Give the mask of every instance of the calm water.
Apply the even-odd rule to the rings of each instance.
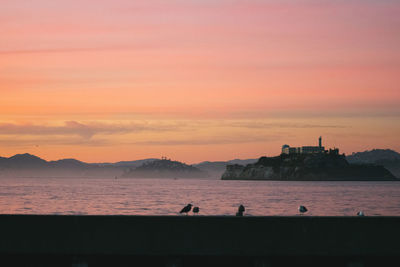
[[[190,202],[200,207],[200,215],[234,215],[239,204],[246,205],[246,215],[296,215],[298,206],[305,205],[309,210],[308,215],[355,215],[357,211],[362,210],[368,215],[400,215],[400,183],[396,182],[289,182],[267,181],[233,181],[178,179],[103,179],[86,178],[82,179],[74,178],[0,178],[0,214],[91,214],[162,215],[174,215],[185,205]]]

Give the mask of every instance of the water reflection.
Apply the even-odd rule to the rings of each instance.
[[[0,189],[0,213],[5,214],[88,214],[165,215],[178,215],[182,207],[190,203],[200,207],[200,215],[235,215],[238,206],[243,203],[246,208],[245,215],[281,215],[285,216],[298,214],[298,205],[305,205],[309,210],[306,215],[334,216],[349,215],[354,216],[362,209],[366,215],[379,215],[396,216],[400,215],[400,183],[392,182],[298,182],[264,181],[224,181],[216,180],[168,179],[100,179],[88,178],[84,179],[48,178],[2,178]]]

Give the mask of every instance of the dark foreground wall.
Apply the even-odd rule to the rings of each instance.
[[[4,262],[8,262],[7,266],[286,266],[389,266],[391,260],[400,261],[400,217],[310,217],[306,216],[284,217],[178,216],[53,216],[19,215],[0,215],[0,258]]]

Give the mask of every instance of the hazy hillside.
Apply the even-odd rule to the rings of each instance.
[[[149,163],[161,160],[155,158],[143,159],[131,161],[122,161],[114,163],[87,163],[74,159],[63,159],[55,161],[47,161],[33,155],[27,153],[25,154],[18,154],[8,158],[4,157],[0,157],[0,177],[10,176],[21,177],[72,177],[112,177],[119,176],[138,167],[144,168],[143,166],[152,167],[147,163]],[[228,161],[221,161],[213,162],[207,161],[190,166],[201,171],[201,176],[213,177],[219,179],[228,164],[247,164],[256,162],[256,159],[251,159],[245,160],[235,159]]]
[[[147,173],[142,177],[148,177],[151,170],[156,170],[159,174],[149,176],[162,177],[182,177],[185,175],[188,177],[209,177],[207,173],[195,167],[178,162],[167,160],[161,160],[153,158],[130,161],[124,161],[113,163],[87,163],[74,159],[63,159],[55,161],[46,161],[34,155],[27,154],[18,154],[8,158],[4,157],[0,157],[0,177],[114,177],[118,177],[137,169],[137,171],[129,177],[138,177],[136,174],[140,172]],[[125,175],[127,178],[129,175]]]
[[[384,166],[386,168],[393,173],[396,177],[400,177],[400,153],[390,149],[373,149],[373,150],[361,152],[354,153],[346,157],[349,163],[370,163]]]
[[[225,161],[213,161],[215,162],[206,161],[196,164],[192,165],[208,173],[212,177],[219,179],[224,172],[226,168],[227,165],[237,164],[244,165],[251,164],[257,162],[258,159],[247,159],[243,160],[239,159],[233,159],[235,160]]]
[[[145,163],[153,161],[158,160],[160,159],[152,158],[148,158],[150,159],[145,159],[130,161],[122,161],[114,163],[97,163],[97,165],[102,166],[106,166],[123,167],[137,167]]]
[[[396,160],[400,160],[400,153],[390,149],[373,149],[373,150],[361,152],[353,153],[351,155],[347,156],[347,160],[350,162],[354,162],[361,163],[361,162],[368,163],[373,163],[377,161],[386,160],[394,161]]]
[[[123,174],[123,177],[137,177],[160,178],[205,178],[209,176],[207,173],[193,166],[180,162],[167,159],[162,159],[160,160],[156,160],[144,163],[140,166],[129,170]]]
[[[0,157],[0,177],[112,177],[119,176],[125,172],[129,168],[137,167],[145,162],[149,162],[156,159],[147,159],[135,161],[131,161],[112,163],[87,163],[74,159],[63,159],[55,161],[47,161],[33,155],[27,153],[25,154],[18,154],[8,158]]]

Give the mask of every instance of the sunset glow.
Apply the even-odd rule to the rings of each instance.
[[[73,157],[88,162],[106,162],[164,156],[189,163],[211,160],[222,160],[278,155],[282,145],[317,145],[317,138],[322,135],[325,147],[338,147],[346,153],[376,148],[389,148],[400,151],[400,117],[400,2],[391,0],[354,0],[348,1],[302,0],[296,1],[246,0],[185,0],[112,1],[98,0],[63,1],[45,0],[28,1],[18,0],[3,0],[0,15],[0,157],[29,152],[48,160]]]

